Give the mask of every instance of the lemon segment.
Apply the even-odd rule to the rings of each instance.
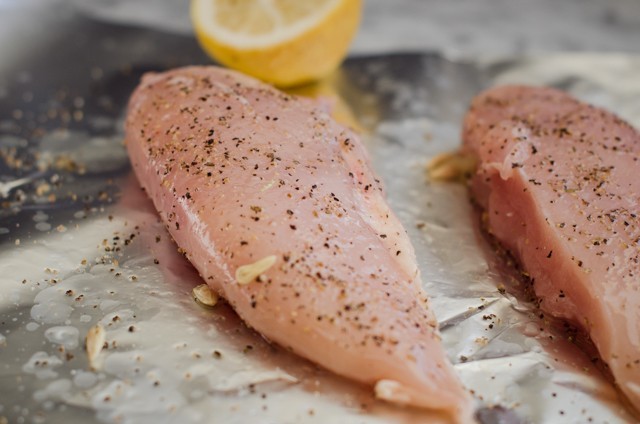
[[[335,70],[347,53],[350,42],[358,29],[363,0],[191,0],[191,16],[196,36],[203,49],[219,63],[279,86],[292,86],[318,80]]]

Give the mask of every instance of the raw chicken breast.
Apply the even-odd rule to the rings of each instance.
[[[478,204],[487,211],[489,230],[519,261],[532,280],[543,310],[570,321],[588,332],[603,359],[608,365],[619,387],[634,405],[640,405],[640,207],[640,134],[628,124],[609,112],[580,102],[565,93],[553,89],[516,86],[506,86],[489,90],[474,99],[465,120],[463,134],[465,149],[478,157],[480,165],[472,181],[472,192]]]
[[[177,244],[210,287],[226,298],[245,322],[268,338],[343,376],[375,386],[376,396],[393,402],[447,411],[461,421],[470,417],[470,397],[460,384],[440,344],[437,324],[421,286],[412,246],[402,226],[386,204],[381,183],[371,171],[366,153],[356,134],[334,122],[325,106],[307,99],[290,96],[239,73],[212,67],[191,67],[145,76],[130,101],[126,127],[126,143],[136,175],[155,205]]]

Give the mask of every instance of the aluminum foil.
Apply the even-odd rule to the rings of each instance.
[[[4,63],[0,75],[0,367],[0,423],[404,423],[446,422],[446,418],[424,411],[404,409],[374,400],[369,388],[347,381],[266,341],[245,326],[225,303],[207,309],[194,302],[190,290],[202,282],[174,245],[131,173],[122,141],[122,121],[128,96],[144,71],[207,62],[193,39],[144,29],[119,27],[65,14],[42,17],[43,36],[31,38],[25,52]],[[342,97],[341,106],[361,129],[375,168],[386,184],[389,200],[414,242],[425,286],[440,322],[445,348],[465,385],[476,394],[479,421],[486,423],[619,423],[635,421],[598,363],[594,348],[559,322],[541,315],[530,302],[529,288],[513,267],[502,259],[479,229],[479,220],[462,185],[427,181],[424,166],[433,155],[459,147],[460,122],[471,96],[492,84],[512,82],[554,85],[614,111],[640,125],[640,59],[615,55],[563,55],[495,61],[455,62],[433,53],[350,58],[331,81],[331,88]],[[90,362],[84,348],[86,333],[98,323],[107,330],[103,350]]]

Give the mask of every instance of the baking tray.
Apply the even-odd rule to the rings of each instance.
[[[131,172],[122,139],[126,100],[143,73],[185,65],[210,63],[192,38],[148,29],[101,23],[64,8],[55,13],[33,12],[25,22],[39,30],[22,37],[26,27],[15,29],[16,39],[0,41],[0,123],[0,198],[0,263],[0,423],[116,422],[121,423],[395,423],[446,422],[446,418],[423,411],[399,408],[373,399],[369,388],[347,381],[266,341],[244,325],[227,304],[204,308],[193,301],[190,290],[203,282],[173,244]],[[386,185],[389,200],[413,241],[427,292],[440,322],[445,349],[465,385],[476,394],[480,421],[521,423],[634,422],[590,345],[576,332],[534,309],[528,284],[479,230],[479,219],[462,184],[428,181],[424,167],[432,156],[458,148],[461,119],[472,96],[490,85],[513,82],[554,85],[593,103],[608,107],[638,126],[640,122],[640,59],[622,55],[563,55],[457,62],[436,54],[420,53],[349,58],[328,83],[352,123],[361,129],[376,170]],[[99,322],[106,330],[106,346],[91,365],[83,348],[88,329]],[[13,15],[4,11],[0,20],[8,24]]]

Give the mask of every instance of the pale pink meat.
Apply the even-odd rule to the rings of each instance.
[[[587,331],[622,391],[635,406],[640,404],[640,218],[640,133],[610,112],[583,103],[560,91],[548,88],[506,86],[489,90],[474,99],[465,121],[463,135],[465,150],[477,155],[481,163],[472,181],[472,192],[477,202],[487,211],[489,231],[515,256],[532,279],[543,310],[568,320]]]
[[[436,321],[422,289],[412,246],[403,228],[385,202],[382,186],[370,169],[366,153],[356,134],[331,120],[326,107],[311,100],[290,96],[238,73],[213,67],[191,67],[145,76],[130,101],[126,125],[126,143],[136,175],[159,212],[173,238],[209,286],[226,298],[245,322],[271,340],[339,374],[374,386],[378,397],[398,403],[447,411],[461,421],[470,417],[470,397],[460,383],[441,346]],[[256,263],[263,266],[255,276],[246,266]]]

